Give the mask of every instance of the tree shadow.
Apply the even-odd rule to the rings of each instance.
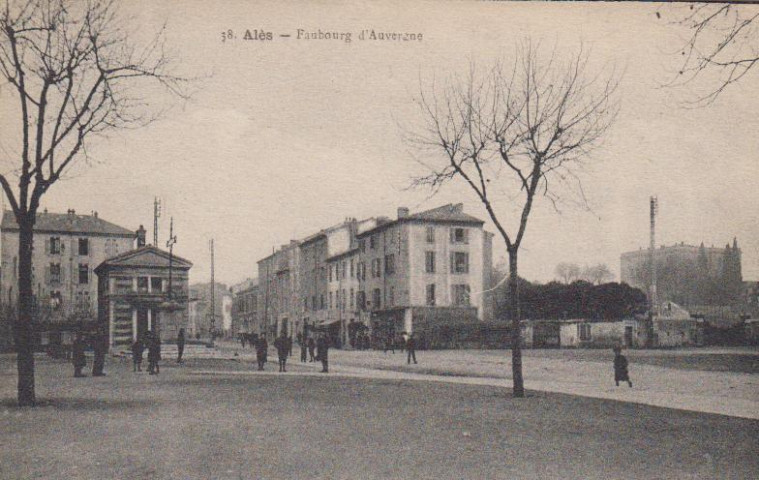
[[[4,398],[0,399],[0,408],[19,411],[35,409],[45,409],[50,408],[59,411],[64,411],[83,412],[119,410],[141,408],[147,408],[155,403],[142,400],[108,399],[96,398],[66,397],[46,397],[48,398],[37,399],[35,407],[19,407],[16,398]]]

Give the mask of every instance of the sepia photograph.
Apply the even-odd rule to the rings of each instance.
[[[0,0],[0,479],[285,479],[759,479],[759,20],[759,3],[510,1]]]

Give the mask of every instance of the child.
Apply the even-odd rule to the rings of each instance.
[[[614,364],[615,382],[618,387],[620,381],[624,381],[628,382],[630,389],[633,385],[629,377],[628,366],[628,362],[625,356],[621,355],[621,348],[615,346],[613,350],[615,354]]]

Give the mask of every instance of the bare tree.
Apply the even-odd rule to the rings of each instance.
[[[568,284],[580,278],[581,272],[580,268],[577,264],[571,263],[561,262],[556,266],[555,273],[559,280],[563,281],[563,283]]]
[[[586,281],[597,285],[611,281],[614,277],[614,275],[606,264],[599,264],[591,266],[585,266],[582,271],[581,278]]]
[[[675,86],[684,85],[704,76],[711,86],[704,93],[696,97],[693,104],[707,104],[713,102],[726,88],[739,81],[749,74],[759,61],[759,31],[757,22],[759,11],[755,5],[702,3],[686,5],[675,5],[660,9],[656,13],[657,17],[686,32],[683,44],[676,52],[681,61],[676,78],[669,84]]]
[[[574,169],[600,141],[615,117],[616,108],[611,99],[617,83],[612,77],[604,78],[586,72],[588,56],[581,51],[559,62],[554,55],[543,62],[536,47],[527,42],[517,48],[514,63],[506,69],[498,62],[482,76],[472,64],[464,77],[454,77],[440,88],[433,82],[427,89],[422,85],[417,103],[424,119],[423,125],[412,133],[408,140],[440,163],[427,166],[431,173],[414,179],[413,185],[430,187],[434,192],[455,178],[468,185],[483,205],[505,244],[509,259],[509,310],[512,323],[512,357],[513,391],[516,397],[524,396],[521,351],[518,273],[518,254],[535,200],[546,197],[556,206],[560,184],[581,188]],[[516,217],[515,226],[506,223]]]
[[[150,87],[144,80],[182,96],[184,80],[168,74],[169,61],[163,50],[163,31],[158,32],[141,50],[131,45],[114,0],[71,1],[67,0],[29,0],[2,5],[0,15],[0,77],[3,81],[0,101],[16,104],[19,125],[18,134],[19,140],[18,157],[4,159],[14,167],[0,174],[0,182],[19,226],[18,313],[14,328],[18,357],[18,403],[23,406],[33,406],[35,402],[32,313],[34,299],[32,288],[32,244],[36,214],[42,197],[53,186],[78,158],[86,157],[86,148],[92,138],[116,130],[145,125],[154,119],[141,95]]]

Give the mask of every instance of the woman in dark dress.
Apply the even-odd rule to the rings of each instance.
[[[613,351],[615,355],[614,362],[614,366],[615,382],[618,387],[620,381],[627,382],[631,388],[632,387],[632,383],[629,377],[628,366],[628,362],[625,356],[621,354],[621,347],[614,347]]]

